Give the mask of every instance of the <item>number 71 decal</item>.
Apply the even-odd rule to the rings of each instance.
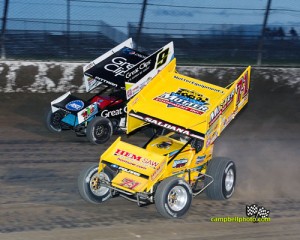
[[[240,103],[241,99],[245,97],[248,93],[249,89],[248,90],[249,81],[248,76],[248,72],[246,72],[244,76],[242,76],[240,81],[238,82],[236,86],[237,98],[236,104],[238,105]]]
[[[129,189],[133,189],[141,183],[138,182],[128,178],[125,178],[121,181],[123,182],[119,185],[125,187]]]

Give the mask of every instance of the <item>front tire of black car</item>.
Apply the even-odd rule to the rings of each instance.
[[[206,194],[209,199],[218,200],[223,200],[228,199],[232,196],[235,189],[236,177],[236,168],[234,162],[227,158],[219,157],[215,158],[214,158],[208,162],[208,165],[207,169],[206,174],[212,177],[213,177],[214,180],[212,184],[208,186],[206,190],[205,189]],[[210,179],[206,177],[205,181],[205,185],[209,184]]]
[[[49,109],[46,116],[46,126],[49,131],[55,133],[60,132],[62,131],[61,120],[63,119],[64,115],[64,113],[60,110],[57,111],[53,113],[51,109]]]
[[[163,216],[167,218],[181,218],[185,216],[189,209],[191,205],[192,199],[192,192],[191,188],[187,182],[183,179],[175,177],[171,177],[162,181],[158,186],[154,196],[155,200],[155,205],[158,212]]]
[[[106,118],[100,117],[95,117],[94,119],[89,122],[87,128],[86,133],[87,137],[91,143],[96,144],[101,144],[106,142],[111,138],[113,131],[113,126],[110,120]]]
[[[112,197],[111,192],[109,188],[104,186],[101,186],[100,179],[104,179],[109,182],[113,179],[113,175],[111,171],[109,169],[105,168],[99,173],[98,172],[98,163],[93,163],[82,170],[78,178],[78,189],[81,196],[85,201],[96,204],[106,201]]]

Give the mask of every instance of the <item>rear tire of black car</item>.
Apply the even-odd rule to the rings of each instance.
[[[91,143],[96,144],[101,144],[106,142],[111,138],[113,131],[113,126],[110,120],[106,118],[100,117],[95,117],[95,118],[91,120],[88,124],[86,132],[87,137]]]
[[[206,174],[210,176],[214,179],[213,183],[207,187],[205,191],[208,198],[214,200],[223,200],[228,199],[232,196],[235,189],[236,177],[236,168],[234,163],[231,159],[221,157],[217,157],[209,161],[207,169]],[[210,182],[210,178],[206,178],[204,181],[206,186]]]
[[[104,179],[108,181],[109,183],[113,179],[113,175],[109,169],[105,168],[98,174],[98,163],[93,163],[86,167],[81,171],[79,176],[78,179],[78,189],[81,196],[84,200],[91,203],[98,204],[103,202],[106,201],[112,197],[111,190],[107,187],[103,186],[102,187],[100,181],[99,183],[99,179]]]
[[[189,209],[191,205],[192,199],[192,192],[191,188],[185,180],[180,178],[175,177],[171,177],[162,181],[158,186],[154,196],[156,209],[161,215],[167,218],[181,218],[185,216]]]
[[[53,113],[51,109],[49,109],[46,116],[46,126],[49,131],[55,133],[60,132],[62,131],[62,127],[61,120],[63,119],[64,115],[64,113],[60,110],[57,111]]]

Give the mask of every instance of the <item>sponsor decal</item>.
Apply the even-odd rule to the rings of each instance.
[[[208,110],[208,98],[205,97],[201,94],[197,93],[197,92],[186,89],[179,89],[177,92],[165,93],[159,96],[154,98],[155,101],[158,101],[167,104],[167,107],[174,107],[182,109],[191,112],[201,115],[202,114]]]
[[[219,126],[218,125],[214,125],[210,127],[206,134],[208,136],[212,134],[214,132],[218,130]]]
[[[148,116],[142,113],[130,111],[129,115],[139,119],[150,123],[158,126],[163,127],[172,131],[173,131],[187,135],[192,137],[195,138],[204,140],[204,134],[191,130],[186,129],[177,125],[171,124],[155,118],[151,117]]]
[[[144,170],[147,169],[146,167],[142,165],[138,165],[138,164],[129,160],[129,161],[123,158],[119,158],[121,157],[117,158],[118,161],[123,162],[129,165],[134,166],[136,167]]]
[[[121,166],[119,166],[118,169],[128,173],[132,174],[136,176],[140,176],[141,174],[132,170],[125,168]]]
[[[223,125],[222,129],[224,129],[233,119],[235,115],[235,113],[232,113],[228,118],[224,118],[223,121]]]
[[[218,131],[216,131],[212,133],[208,138],[206,144],[207,147],[212,144],[213,144],[216,139],[218,136]]]
[[[127,90],[126,95],[127,95],[127,99],[129,99],[134,95],[132,89],[128,89],[130,90]]]
[[[87,76],[86,75],[86,79],[87,81],[89,86],[91,86],[97,83],[97,82],[94,78]]]
[[[233,101],[235,91],[233,90],[224,100],[221,104],[214,109],[210,115],[209,127],[210,126],[218,119],[218,118],[228,107]]]
[[[120,115],[126,113],[127,111],[127,107],[125,106],[124,108],[120,108],[115,110],[103,110],[101,113],[101,117],[105,117],[107,118]]]
[[[178,126],[172,125],[166,122],[159,120],[148,117],[147,116],[144,120],[147,122],[152,123],[152,124],[160,126],[168,129],[174,131],[188,135],[190,135],[190,131],[186,129],[182,128]]]
[[[129,63],[126,58],[120,57],[116,57],[112,59],[111,63],[105,65],[104,68],[106,70],[110,72],[114,73],[114,76],[124,76],[124,73],[130,69],[134,67],[134,64]]]
[[[97,76],[96,75],[95,80],[105,83],[104,84],[110,85],[114,87],[117,87],[118,85],[105,79],[101,78]]]
[[[125,77],[128,82],[134,82],[132,81],[138,77],[139,77],[140,80],[144,77],[151,73],[152,77],[157,74],[157,69],[161,67],[165,64],[166,64],[168,59],[169,53],[169,48],[165,49],[163,49],[159,50],[150,56],[144,59],[139,63],[132,69],[127,72],[126,71]]]
[[[195,86],[199,87],[213,91],[220,93],[223,93],[223,91],[218,89],[216,89],[207,85],[201,84],[200,83],[189,80],[182,77],[181,77],[174,75],[174,79],[175,79],[186,82]]]
[[[114,155],[120,157],[117,159],[121,161],[124,160],[130,163],[130,164],[138,167],[139,166],[135,164],[138,163],[146,167],[150,167],[155,169],[158,165],[159,163],[153,160],[145,158],[136,154],[131,153],[125,150],[119,149],[117,149],[114,154]]]
[[[84,102],[81,100],[74,100],[70,102],[65,105],[65,108],[70,111],[80,111],[84,106]]]
[[[139,72],[143,72],[142,73],[150,67],[151,63],[151,59],[148,60],[143,62],[142,62],[133,70],[132,71],[128,71],[125,76],[126,79],[133,79],[140,74],[142,74]],[[130,70],[132,68],[131,66]],[[124,76],[123,74],[122,76]]]
[[[87,107],[78,114],[80,114],[79,117],[79,121],[81,122],[85,121],[91,117],[92,116],[98,113],[98,111],[97,104],[95,103]]]
[[[202,156],[198,156],[196,159],[196,164],[199,164],[204,161],[204,160],[206,156],[206,155]]]
[[[140,80],[138,83],[138,85],[133,87],[128,90],[127,91],[127,99],[128,99],[135,95],[136,94],[145,86],[151,81],[152,77],[148,77],[145,81]]]
[[[132,190],[133,189],[139,185],[140,185],[140,182],[138,182],[132,179],[127,178],[123,178],[125,179],[122,179],[122,183],[119,185],[125,187]]]
[[[166,164],[163,164],[159,165],[159,166],[151,176],[151,180],[154,181],[162,171],[165,165]]]
[[[178,160],[174,160],[173,166],[171,167],[176,168],[180,168],[185,166],[188,161],[188,159],[180,159]]]
[[[105,164],[110,167],[114,169],[115,170],[121,170],[134,175],[140,177],[147,179],[149,179],[149,176],[143,174],[129,169],[115,164],[113,163],[108,162],[104,160],[102,160],[101,163]]]
[[[209,100],[208,98],[203,96],[202,94],[198,93],[197,92],[192,90],[184,89],[183,90],[182,88],[178,90],[177,93],[178,94],[182,96],[187,97],[191,99],[193,99],[204,104],[208,104],[208,100]]]
[[[103,83],[99,81],[98,81],[94,78],[90,76],[87,74],[85,74],[84,79],[86,87],[86,91],[88,92],[100,85]]]
[[[140,89],[140,86],[136,86],[131,88],[127,91],[127,99],[129,99],[133,96],[140,91],[141,87]]]
[[[134,50],[130,48],[126,47],[124,47],[122,51],[124,54],[132,55],[142,58],[146,58],[147,56],[137,52]]]

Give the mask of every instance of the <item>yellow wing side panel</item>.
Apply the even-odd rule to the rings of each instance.
[[[250,81],[250,77],[251,67],[249,66],[240,76],[238,79],[234,81],[228,90],[226,94],[215,108],[210,113],[207,120],[209,129],[207,133],[207,136],[210,141],[208,142],[212,143],[216,138],[234,118],[239,111],[246,105],[248,101]]]
[[[236,107],[236,111],[239,112],[245,105],[248,101],[249,92],[250,88],[251,67],[249,66],[241,75],[236,81],[235,85],[236,95],[235,101]]]

